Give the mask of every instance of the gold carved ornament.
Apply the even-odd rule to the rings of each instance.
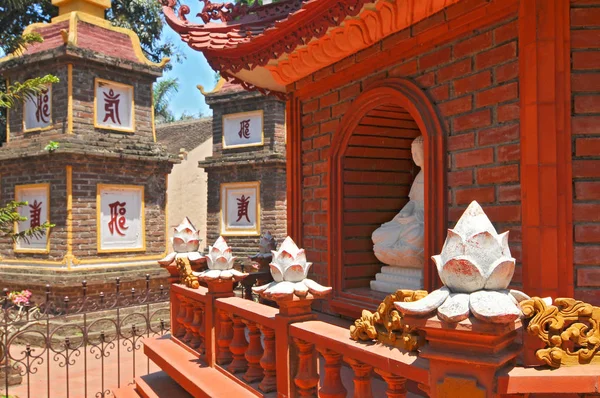
[[[186,258],[180,257],[176,257],[176,263],[177,269],[179,273],[180,279],[180,283],[184,285],[189,288],[195,289],[199,288],[199,282],[197,277],[193,275],[191,266],[189,260]]]
[[[410,351],[416,351],[423,343],[423,337],[418,333],[409,325],[404,323],[402,314],[397,311],[393,303],[397,301],[410,302],[420,300],[429,294],[423,290],[397,290],[396,293],[388,295],[380,305],[375,314],[363,309],[361,318],[356,320],[354,324],[350,328],[350,334],[352,339],[357,341],[361,340],[366,341],[376,340],[384,344],[392,345]]]
[[[583,364],[600,363],[600,308],[584,302],[569,298],[559,298],[555,300],[554,305],[548,305],[542,298],[535,297],[520,303],[525,318],[530,318],[527,328],[528,333],[538,337],[546,346],[536,351],[536,357],[541,361],[554,368],[558,368],[562,365],[570,366]]]

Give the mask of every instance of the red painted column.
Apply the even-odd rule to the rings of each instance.
[[[519,55],[521,114],[521,174],[523,269],[523,289],[527,294],[540,296],[573,296],[573,250],[572,195],[570,81],[570,43],[569,0],[521,0],[519,14]]]

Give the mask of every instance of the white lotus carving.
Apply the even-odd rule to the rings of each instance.
[[[207,261],[207,265],[208,269],[200,272],[193,272],[193,275],[197,276],[199,280],[207,282],[221,279],[222,280],[228,280],[233,279],[238,282],[249,274],[240,272],[234,269],[235,258],[232,254],[232,250],[228,245],[223,237],[220,236],[216,241],[213,246],[209,246],[208,254],[205,257]]]
[[[198,252],[200,241],[199,232],[192,224],[188,217],[185,217],[181,223],[176,227],[174,229],[174,233],[172,239],[173,252],[170,253],[165,257],[157,262],[162,266],[167,266],[173,263],[176,258],[187,258],[192,264],[199,261],[203,258],[202,254]]]
[[[270,264],[270,268],[274,281],[268,284],[253,288],[254,292],[267,299],[287,299],[295,297],[304,298],[310,293],[316,298],[324,297],[330,293],[332,289],[331,287],[325,287],[312,280],[307,278],[308,272],[313,263],[307,261],[306,255],[304,249],[300,249],[289,236],[284,241],[278,251],[272,250],[273,258]]]
[[[472,314],[479,319],[494,323],[509,323],[519,318],[522,314],[517,302],[530,298],[522,292],[507,289],[514,272],[515,260],[511,255],[508,243],[508,231],[499,235],[479,204],[474,200],[465,211],[453,229],[449,229],[441,254],[432,257],[435,263],[441,279],[445,286],[433,292],[424,298],[414,302],[394,302],[396,308],[404,314],[417,315],[428,315],[437,310],[438,318],[448,322],[458,322],[467,318]]]

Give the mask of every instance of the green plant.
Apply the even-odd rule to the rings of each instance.
[[[27,206],[29,202],[23,202],[11,201],[3,207],[0,207],[0,236],[5,237],[9,237],[14,241],[21,239],[28,242],[30,238],[39,238],[43,236],[49,228],[56,226],[48,222],[47,221],[40,225],[17,232],[13,229],[16,223],[28,220],[19,214],[18,209],[23,206]]]
[[[60,147],[60,145],[58,142],[54,141],[50,141],[45,147],[44,150],[50,153],[54,152],[54,151]]]
[[[161,122],[167,123],[175,121],[175,118],[171,111],[168,109],[169,101],[172,95],[178,91],[179,87],[178,78],[166,78],[156,82],[154,86],[153,93],[154,112],[156,121],[160,123]]]

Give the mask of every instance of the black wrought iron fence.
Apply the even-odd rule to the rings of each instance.
[[[35,397],[110,397],[112,390],[133,382],[135,376],[150,373],[154,366],[141,350],[143,338],[163,335],[170,330],[169,301],[168,288],[150,289],[150,277],[146,275],[145,289],[121,291],[121,284],[118,277],[111,292],[103,292],[97,295],[88,295],[87,283],[82,281],[81,294],[77,297],[53,298],[51,286],[47,286],[43,302],[35,304],[26,299],[27,293],[4,290],[4,297],[0,298],[2,307],[0,311],[0,382],[2,386],[0,396]]]

